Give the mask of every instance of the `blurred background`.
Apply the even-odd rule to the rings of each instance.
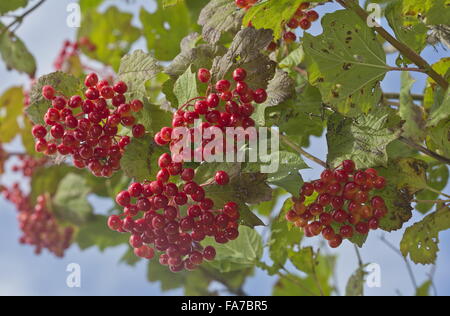
[[[58,259],[46,252],[39,256],[34,255],[32,248],[20,245],[18,239],[20,235],[14,207],[0,196],[0,295],[183,295],[182,290],[162,292],[158,283],[148,283],[147,278],[147,265],[142,260],[134,267],[118,263],[120,258],[126,250],[126,246],[109,249],[102,253],[95,247],[82,252],[75,245],[70,248],[63,259]],[[65,0],[47,0],[44,5],[27,17],[17,33],[37,59],[38,69],[37,77],[53,71],[53,63],[64,41],[74,39],[76,35],[76,29],[67,26],[66,21],[68,14],[65,7],[73,1]],[[380,240],[381,235],[398,248],[403,230],[389,234],[378,231],[371,234],[361,253],[365,263],[376,263],[380,265],[382,286],[378,288],[366,288],[366,295],[413,295],[415,290],[402,257]],[[440,295],[450,295],[450,230],[439,235],[441,240],[436,269],[433,273],[433,267],[411,264],[419,286],[434,273],[434,290]],[[343,293],[347,280],[357,268],[357,259],[353,246],[346,242],[338,251],[330,251],[338,256],[336,275],[336,282],[339,293]],[[257,270],[244,286],[244,290],[251,295],[270,295],[276,279],[261,271]],[[14,85],[29,85],[29,78],[14,71],[9,72],[0,60],[0,93]],[[143,5],[149,11],[155,10],[156,4],[151,0],[136,1],[106,1],[102,9],[112,4],[119,6],[124,11],[132,12],[136,16]],[[71,289],[66,286],[66,266],[71,263],[79,263],[82,270],[82,288]],[[308,151],[324,160],[326,156],[326,142],[324,137],[313,137]],[[441,47],[427,47],[422,55],[432,64],[449,54]],[[390,92],[400,91],[400,73],[389,73],[383,83],[383,90]],[[113,206],[111,201],[92,197],[91,201],[95,207],[95,212],[101,214]],[[312,169],[302,172],[304,180],[318,179],[322,168],[307,160]],[[416,82],[412,92],[421,94],[427,77],[413,72]],[[328,4],[318,9],[321,16],[338,8],[332,4]],[[3,184],[21,180],[8,173],[0,177]],[[20,151],[20,140],[6,146],[10,150]],[[315,35],[321,33],[320,23],[314,23],[311,33]],[[146,49],[145,41],[138,41],[132,49]],[[396,53],[388,56],[388,64],[395,65]],[[420,219],[422,215],[417,214],[406,227]],[[450,188],[446,187],[443,191],[450,194]],[[140,25],[139,19],[135,19],[134,24]],[[310,244],[317,246],[315,239]],[[275,207],[281,209],[281,203]]]

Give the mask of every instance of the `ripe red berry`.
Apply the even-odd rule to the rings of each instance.
[[[306,18],[301,19],[299,23],[300,28],[302,28],[304,30],[308,30],[311,26],[311,22],[308,18],[304,17]]]
[[[215,87],[217,91],[223,93],[229,91],[229,90],[231,86],[230,82],[227,80],[221,80],[217,82]]]
[[[88,75],[87,75],[85,79],[85,86],[88,87],[95,87],[97,84],[99,79],[98,78],[97,74],[93,73],[92,73]]]
[[[52,86],[48,85],[47,85],[42,88],[42,94],[45,99],[49,100],[53,100],[55,98],[55,94],[56,92],[55,90]]]
[[[295,42],[297,38],[297,37],[294,32],[288,31],[290,32],[286,32],[283,36],[284,41],[289,44]]]
[[[237,82],[242,82],[246,79],[247,75],[247,73],[245,69],[241,68],[237,68],[233,73],[233,80]]]
[[[215,176],[215,180],[217,184],[221,185],[225,185],[229,183],[229,175],[224,171],[218,171]]]
[[[128,91],[128,87],[125,82],[121,81],[120,81],[116,83],[113,88],[114,92],[118,93],[119,94],[124,94]]]
[[[254,91],[253,94],[254,101],[259,104],[261,104],[263,103],[267,100],[268,96],[266,90],[262,89],[258,89]]]
[[[198,70],[198,72],[197,76],[199,81],[203,83],[207,83],[211,78],[211,74],[209,70],[204,68],[202,68]]]
[[[130,204],[131,198],[130,193],[127,191],[121,191],[116,197],[116,202],[120,205],[124,207],[128,206]]]
[[[132,131],[133,137],[138,138],[140,138],[144,136],[145,134],[145,128],[142,124],[138,124],[133,126]]]
[[[312,10],[306,13],[306,18],[311,22],[317,21],[319,19],[319,15],[316,11]]]
[[[214,260],[216,256],[216,252],[215,248],[211,246],[207,246],[203,251],[203,255],[204,259],[209,260],[207,261],[212,261]]]
[[[32,133],[34,137],[39,139],[43,138],[47,135],[47,131],[45,127],[41,125],[35,125],[32,130]]]

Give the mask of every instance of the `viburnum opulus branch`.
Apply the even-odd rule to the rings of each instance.
[[[386,181],[373,167],[364,171],[355,169],[355,163],[351,160],[344,160],[340,169],[327,169],[322,172],[320,179],[313,182],[305,183],[301,189],[299,197],[293,197],[294,206],[286,215],[286,219],[304,230],[306,237],[322,235],[329,243],[330,247],[335,248],[339,247],[345,238],[350,239],[357,234],[366,235],[372,230],[378,229],[382,218],[386,216],[388,212],[385,202],[380,196],[375,195],[373,191],[383,189],[386,185]],[[309,201],[314,194],[318,195],[313,201]]]
[[[196,97],[180,107],[174,114],[171,126],[164,127],[155,135],[154,140],[157,145],[171,148],[171,153],[163,153],[158,160],[159,169],[155,180],[141,183],[132,183],[127,190],[119,193],[116,198],[116,202],[123,207],[123,214],[109,217],[108,224],[111,229],[123,233],[130,233],[130,243],[136,255],[143,258],[152,259],[156,251],[160,252],[159,263],[169,266],[171,271],[194,270],[204,261],[214,260],[217,251],[211,244],[205,247],[201,244],[207,236],[214,238],[215,243],[224,244],[239,237],[239,221],[240,217],[239,206],[235,201],[230,201],[218,207],[208,196],[204,186],[219,185],[227,185],[230,181],[229,173],[219,169],[212,179],[203,184],[195,181],[196,170],[186,166],[187,158],[174,149],[183,139],[177,137],[175,132],[177,128],[188,130],[187,137],[189,138],[200,130],[216,129],[223,131],[228,127],[252,127],[256,124],[250,117],[255,109],[253,103],[264,103],[267,99],[267,92],[263,89],[252,90],[245,81],[248,73],[240,67],[233,72],[233,83],[227,80],[220,80],[213,84],[209,70],[201,68],[198,72],[198,80],[208,84],[209,95]],[[205,161],[204,149],[214,138],[204,139],[200,145],[188,148],[190,156],[200,156],[200,162]],[[193,124],[199,119],[205,120],[198,125]]]
[[[85,79],[85,85],[87,89],[83,97],[79,95],[65,96],[59,93],[51,86],[47,85],[42,88],[42,94],[44,98],[51,101],[51,105],[44,117],[46,125],[35,125],[32,130],[33,135],[36,139],[35,150],[50,156],[58,154],[64,156],[72,156],[75,167],[82,168],[87,168],[96,176],[110,177],[116,171],[120,169],[120,161],[126,146],[131,142],[130,136],[118,136],[119,125],[131,128],[133,137],[138,138],[145,136],[145,127],[141,124],[137,124],[133,114],[143,110],[143,103],[139,100],[133,100],[128,103],[125,94],[128,89],[127,85],[121,81],[112,86],[105,80],[100,81],[95,73],[91,73]]]

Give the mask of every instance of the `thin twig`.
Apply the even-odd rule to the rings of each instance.
[[[23,19],[34,11],[42,5],[46,0],[41,0],[35,5],[21,15],[15,18],[15,20],[3,28],[0,33],[0,36],[17,24],[18,24],[22,23]]]
[[[400,94],[398,93],[383,93],[383,98],[386,99],[394,99],[399,100],[400,98]],[[424,100],[424,96],[423,95],[415,94],[411,94],[412,99],[416,101],[422,101]]]
[[[410,264],[407,258],[404,257],[400,251],[382,236],[380,237],[381,241],[386,244],[389,248],[395,252],[402,258],[406,265],[408,272],[409,275],[414,287],[414,288],[416,292],[418,288],[418,284],[416,280]]]
[[[426,71],[425,69],[417,68],[410,68],[394,67],[389,67],[389,71],[400,71],[417,72],[426,73]]]
[[[450,195],[447,194],[433,188],[429,186],[428,186],[424,189],[426,189],[433,192],[446,197],[450,198]]]
[[[446,203],[450,202],[450,198],[449,200],[412,200],[412,202],[419,203],[428,203],[432,204],[439,203]]]
[[[433,158],[446,164],[450,164],[450,158],[445,157],[438,154],[416,143],[410,139],[409,139],[402,136],[399,139],[400,141],[417,150]]]
[[[399,41],[395,38],[386,30],[378,25],[374,27],[375,31],[382,37],[399,51],[402,55],[406,57],[420,69],[424,69],[427,74],[439,85],[446,90],[450,86],[446,79],[439,74],[433,69],[429,63],[407,45]],[[335,0],[345,8],[353,10],[365,23],[369,17],[369,15],[356,1],[352,0]]]
[[[294,150],[301,155],[302,155],[320,165],[325,168],[329,168],[328,167],[327,163],[303,150],[300,146],[297,145],[293,142],[287,137],[283,135],[280,135],[280,137],[283,143],[290,147]]]

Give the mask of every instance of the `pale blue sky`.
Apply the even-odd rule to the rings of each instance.
[[[31,248],[19,245],[18,240],[20,233],[17,226],[16,213],[12,206],[0,197],[0,295],[137,295],[182,294],[179,290],[164,293],[160,292],[158,284],[151,284],[146,281],[146,265],[142,262],[135,267],[118,264],[119,259],[125,251],[125,246],[108,250],[101,254],[96,248],[81,252],[75,245],[70,249],[64,259],[57,259],[45,253],[39,257],[35,256]],[[70,0],[48,0],[39,10],[28,17],[17,33],[23,39],[38,61],[38,76],[52,71],[52,65],[64,39],[74,39],[75,30],[67,27],[65,22],[67,14],[65,9]],[[380,242],[379,237],[382,232],[372,233],[362,252],[364,261],[381,264],[382,280],[382,287],[378,289],[366,289],[368,295],[395,295],[397,289],[404,295],[413,294],[413,289],[402,259]],[[441,233],[440,250],[436,275],[436,285],[440,294],[450,294],[450,232]],[[356,257],[352,246],[347,243],[336,251],[339,256],[337,276],[341,293],[349,277],[356,268]],[[259,271],[246,283],[245,290],[252,295],[269,295],[275,279],[267,276]],[[0,92],[13,85],[22,85],[28,83],[28,78],[15,72],[7,72],[4,65],[0,60]],[[82,289],[68,289],[64,283],[67,276],[66,267],[71,262],[79,263],[82,268]],[[314,138],[310,150],[314,155],[326,159],[326,144],[324,138]],[[388,75],[383,83],[383,88],[387,91],[399,91],[399,73],[393,73]],[[441,49],[436,52],[431,48],[427,48],[423,55],[432,63],[449,54]],[[430,267],[414,266],[419,283],[425,280]],[[93,202],[97,211],[102,212],[109,208],[111,202],[93,198]],[[317,178],[321,169],[312,163],[313,169],[302,173],[306,180]],[[140,5],[144,4],[149,10],[155,6],[149,1],[138,0],[135,5],[126,7],[135,12]],[[393,244],[398,245],[402,235],[402,231],[385,235]],[[421,92],[425,77],[414,75],[418,80],[414,87],[416,94]],[[328,5],[320,10],[321,14],[335,10],[334,5]],[[311,33],[320,34],[320,26],[316,22]],[[14,179],[7,175],[1,179],[9,183]],[[145,48],[145,43],[141,40],[135,48]],[[389,63],[394,65],[395,58],[392,54],[389,58]],[[421,216],[416,216],[407,226],[418,220]],[[311,240],[312,245],[316,245],[316,240]],[[17,143],[11,146],[17,149]],[[445,191],[450,192],[448,186]]]

